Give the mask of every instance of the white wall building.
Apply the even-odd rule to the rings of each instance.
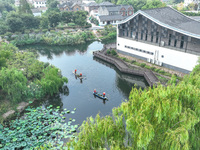
[[[46,0],[36,0],[32,2],[34,3],[33,4],[35,8],[39,8],[46,7]]]
[[[134,57],[168,68],[182,72],[187,73],[193,70],[197,62],[200,55],[200,22],[196,21],[192,19],[169,7],[165,7],[163,8],[159,8],[139,11],[125,20],[119,23],[117,29],[117,52],[125,54]]]

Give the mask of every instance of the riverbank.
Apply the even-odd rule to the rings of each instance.
[[[0,43],[0,50],[1,62],[0,66],[1,70],[0,71],[0,99],[1,103],[0,108],[0,121],[1,123],[6,119],[13,115],[15,112],[19,112],[26,107],[26,103],[35,99],[40,99],[47,95],[52,95],[58,92],[63,85],[63,84],[68,82],[67,78],[62,76],[60,70],[54,66],[48,63],[44,63],[37,60],[37,54],[32,52],[24,51],[19,51],[18,48],[10,44],[4,43]]]
[[[152,71],[157,77],[162,84],[166,85],[169,80],[171,80],[171,77],[175,75],[178,80],[180,80],[187,74],[173,70],[159,66],[158,66],[154,64],[149,63],[143,60],[138,59],[130,56],[124,55],[120,53],[117,53],[116,49],[116,45],[114,44],[109,44],[111,45],[107,45],[107,47],[103,47],[105,48],[101,51],[104,51],[105,54],[108,54],[119,59],[120,59],[128,64],[130,68],[139,70],[143,70],[148,69]]]

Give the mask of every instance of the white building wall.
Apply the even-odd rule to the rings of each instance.
[[[34,7],[37,8],[46,7],[46,1],[35,1],[34,3]]]
[[[149,59],[147,58],[149,58],[155,61],[156,60],[160,62],[164,63],[168,65],[177,67],[185,70],[192,71],[195,66],[196,65],[197,65],[198,58],[199,56],[182,52],[177,51],[162,47],[160,47],[144,43],[128,39],[120,38],[122,37],[117,37],[117,50],[119,50],[142,57]],[[128,46],[143,50],[153,53],[153,55],[152,55],[142,52],[128,48],[125,48],[125,45]]]
[[[39,16],[41,16],[41,12],[36,12],[38,13],[33,13],[34,17]]]

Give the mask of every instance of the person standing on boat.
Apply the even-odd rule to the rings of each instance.
[[[103,92],[103,97],[105,97],[105,92]]]
[[[97,93],[95,88],[94,90],[94,94],[96,94]]]

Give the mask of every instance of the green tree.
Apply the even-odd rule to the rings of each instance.
[[[64,23],[68,23],[72,22],[73,16],[72,12],[67,11],[63,11],[61,14],[61,21],[66,22]]]
[[[8,30],[9,29],[5,22],[6,21],[0,21],[0,35],[5,34]]]
[[[2,67],[6,67],[7,66],[7,62],[13,54],[14,51],[13,50],[10,46],[7,46],[9,45],[5,43],[1,43],[0,52],[0,70]]]
[[[129,150],[132,149],[146,149],[150,150],[161,149],[165,149],[178,150],[183,149],[187,150],[192,149],[200,149],[200,141],[199,137],[200,129],[200,99],[199,101],[200,93],[200,65],[197,65],[193,70],[191,74],[184,77],[184,79],[177,84],[173,82],[176,80],[175,76],[172,78],[167,87],[162,85],[157,85],[157,87],[149,88],[144,90],[133,88],[129,96],[129,100],[122,103],[120,107],[113,109],[113,116],[107,116],[101,118],[98,114],[95,118],[89,117],[82,125],[75,141],[70,142],[66,145],[71,146],[75,149],[96,149],[100,148]]]
[[[87,12],[85,11],[78,11],[74,13],[73,18],[73,22],[76,24],[81,26],[86,25],[87,20],[86,22],[87,14]]]
[[[60,14],[58,12],[52,11],[48,16],[48,20],[51,27],[56,27],[60,21]]]
[[[24,30],[24,26],[23,22],[21,18],[7,17],[6,21],[10,30],[13,32],[20,32]]]
[[[34,15],[28,14],[22,14],[20,17],[23,21],[24,26],[26,29],[37,28],[39,27],[40,22],[39,18],[32,16]]]
[[[48,17],[44,15],[43,14],[40,20],[40,27],[44,29],[48,29],[49,23]]]
[[[145,4],[142,8],[143,9],[150,9],[155,8],[166,7],[166,4],[162,2],[159,0],[147,0],[146,6]]]
[[[3,11],[8,11],[6,12],[13,11],[14,10],[13,6],[7,2],[5,1],[0,1],[0,10],[1,14]]]
[[[20,0],[19,13],[21,14],[25,13],[32,14],[32,12],[28,3],[27,0]]]
[[[10,69],[2,68],[2,70],[0,72],[0,86],[2,87],[3,91],[7,93],[10,99],[14,102],[19,102],[23,100],[24,92],[26,90],[27,86],[26,87],[27,81],[27,80],[25,76],[23,75],[22,71],[19,71],[15,68]]]

